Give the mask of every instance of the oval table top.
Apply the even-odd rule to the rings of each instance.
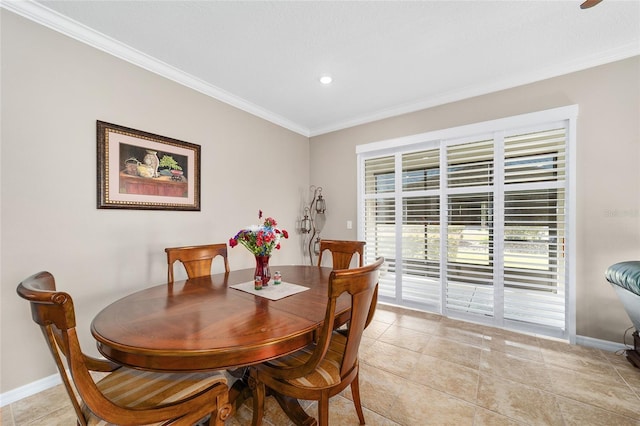
[[[308,290],[274,301],[229,287],[229,286],[253,280],[254,269],[247,269],[159,285],[142,290],[120,299],[103,309],[92,322],[91,331],[97,341],[98,349],[106,358],[131,367],[159,371],[202,371],[234,368],[259,363],[297,350],[313,341],[314,331],[322,325],[328,300],[328,284],[331,268],[298,265],[270,267],[281,271],[283,282],[306,286]],[[345,294],[338,301],[336,323],[344,322],[350,307],[349,295]]]

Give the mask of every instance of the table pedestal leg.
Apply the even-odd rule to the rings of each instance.
[[[314,418],[309,416],[302,408],[298,400],[294,398],[286,396],[270,391],[285,413],[289,418],[292,421],[298,426],[317,426],[317,420]]]
[[[317,426],[317,422],[315,418],[309,416],[304,410],[297,399],[279,394],[267,387],[266,389],[267,395],[272,395],[286,414],[288,418],[298,426]],[[234,382],[229,392],[229,400],[234,409],[234,415],[238,408],[248,399],[253,397],[251,385],[251,379],[249,375],[248,367],[244,367],[233,370],[228,370],[228,373],[239,379]]]
[[[239,379],[235,381],[229,390],[229,401],[233,408],[234,416],[240,406],[248,399],[252,397],[252,393],[247,383],[248,371],[248,367],[244,367],[233,370],[226,370],[230,375]]]
[[[229,390],[229,401],[233,408],[233,413],[235,414],[240,406],[248,399],[252,397],[251,391],[247,385],[241,380],[237,380],[232,386]]]

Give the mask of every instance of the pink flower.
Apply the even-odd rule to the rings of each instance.
[[[274,249],[280,249],[280,240],[283,236],[288,239],[288,231],[276,228],[277,222],[273,217],[267,217],[262,223],[262,225],[253,225],[245,229],[241,229],[234,237],[229,240],[229,246],[233,248],[238,245],[243,245],[256,256],[269,256]],[[259,209],[259,219],[263,219],[263,212]]]

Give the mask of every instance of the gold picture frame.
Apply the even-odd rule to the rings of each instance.
[[[201,147],[195,144],[97,120],[97,208],[104,209],[181,210],[190,211],[200,211],[200,192]]]

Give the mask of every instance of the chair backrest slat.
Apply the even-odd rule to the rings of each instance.
[[[342,294],[346,292],[351,295],[351,309],[347,332],[347,342],[340,371],[342,377],[352,370],[356,361],[363,332],[374,313],[375,307],[379,277],[379,270],[385,259],[379,257],[373,264],[356,269],[333,271],[330,278],[330,297],[336,300]]]
[[[321,266],[323,257],[323,253],[327,250],[331,251],[332,259],[332,266],[334,270],[341,269],[349,269],[353,255],[357,253],[359,256],[358,266],[363,267],[363,254],[365,242],[361,241],[331,240],[324,240],[324,239],[320,241],[320,251],[318,261],[318,266]]]
[[[211,268],[213,260],[216,256],[222,256],[225,268],[225,272],[230,272],[228,257],[227,247],[226,243],[215,244],[196,246],[178,247],[166,248],[168,268],[168,280],[171,284],[174,280],[174,263],[179,260],[183,265],[187,273],[188,278],[195,278],[203,276],[207,276],[211,274]]]

